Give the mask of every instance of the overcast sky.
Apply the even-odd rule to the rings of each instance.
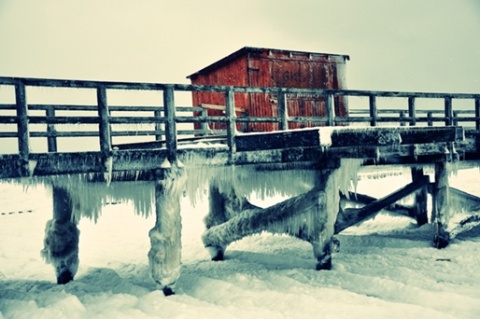
[[[480,92],[480,0],[291,0],[127,0],[0,0],[0,76],[10,76],[174,83],[188,83],[186,76],[244,46],[253,46],[330,53],[348,54],[351,58],[347,65],[347,86],[352,89],[467,92]]]

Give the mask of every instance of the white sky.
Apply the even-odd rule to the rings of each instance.
[[[10,76],[174,83],[188,83],[186,76],[244,46],[254,46],[307,51],[347,54],[351,57],[347,67],[347,86],[352,89],[469,92],[480,92],[480,0],[291,0],[168,0],[0,0],[0,76]]]

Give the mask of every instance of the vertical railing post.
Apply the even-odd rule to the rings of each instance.
[[[287,102],[286,93],[284,89],[280,89],[279,88],[277,100],[278,98],[278,113],[280,117],[279,129],[283,131],[284,130],[288,130],[288,113]]]
[[[57,144],[56,133],[55,124],[51,123],[47,123],[47,132],[48,135],[47,140],[48,148],[48,152],[57,152]],[[54,106],[48,106],[46,110],[46,112],[47,122],[49,122],[55,118],[55,110]]]
[[[416,126],[416,112],[415,101],[415,97],[411,96],[409,97],[408,98],[408,111],[410,119],[410,126]]]
[[[229,87],[226,92],[226,106],[227,128],[227,142],[230,152],[231,157],[236,151],[235,139],[236,131],[236,120],[235,107],[234,92],[232,87]]]
[[[454,111],[453,114],[453,126],[458,126],[459,121],[458,120],[459,115],[460,113],[458,111]]]
[[[28,108],[26,98],[26,93],[25,86],[22,82],[15,85],[16,108],[17,116],[17,127],[18,143],[19,153],[20,157],[23,162],[23,166],[28,172],[28,162],[30,149],[29,140],[29,129],[28,125],[29,121],[28,114]]]
[[[155,122],[155,141],[159,141],[163,139],[162,138],[163,134],[159,133],[159,131],[162,131],[164,126],[163,123],[159,122]],[[154,113],[154,117],[155,117],[157,121],[162,117],[162,111],[160,110],[155,110]]]
[[[203,136],[207,135],[207,132],[209,127],[207,122],[206,119],[208,116],[208,112],[206,109],[202,108],[200,115],[200,117],[202,120],[202,122],[200,124],[200,128],[202,132],[201,135]]]
[[[405,111],[400,111],[399,114],[400,122],[400,126],[406,126],[406,122],[404,121],[405,117]]]
[[[433,126],[433,112],[428,112],[427,115],[427,122],[429,127]]]
[[[333,96],[332,94],[328,94],[326,95],[325,96],[325,102],[327,121],[327,126],[334,126],[335,124],[335,111],[333,103]]]
[[[448,126],[452,126],[453,113],[452,104],[452,98],[450,97],[446,97],[444,98],[445,110],[445,125]]]
[[[372,127],[377,125],[377,109],[376,100],[376,96],[372,95],[370,95],[369,98],[369,105],[370,115],[371,121],[370,119],[370,124]]]
[[[107,99],[106,88],[103,86],[98,86],[97,89],[97,97],[98,113],[100,118],[99,127],[99,134],[100,150],[104,153],[108,153],[111,151],[112,147],[109,116],[110,112],[109,113],[109,108],[107,103]]]
[[[165,132],[166,146],[168,154],[168,158],[171,163],[176,162],[177,142],[177,136],[175,116],[174,90],[173,85],[166,85],[163,90],[164,106],[164,110],[166,119],[165,128]]]
[[[475,101],[475,118],[476,116],[475,124],[476,130],[479,131],[480,129],[480,98],[476,98]]]

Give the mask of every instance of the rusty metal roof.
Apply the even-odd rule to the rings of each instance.
[[[346,60],[349,60],[350,57],[347,55],[338,54],[322,53],[301,51],[280,49],[264,48],[252,47],[246,46],[215,62],[186,77],[191,78],[201,74],[209,73],[210,72],[221,67],[238,58],[249,53],[261,53],[267,51],[278,53],[293,54],[304,54],[324,56],[333,56],[342,57]]]

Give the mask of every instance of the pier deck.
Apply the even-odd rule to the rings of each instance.
[[[6,92],[6,101],[0,95],[0,179],[30,179],[74,175],[82,175],[87,182],[103,182],[151,180],[154,184],[156,224],[149,234],[152,246],[148,256],[153,278],[166,295],[171,294],[180,270],[180,195],[185,180],[184,167],[231,167],[249,166],[259,171],[309,170],[313,179],[312,190],[265,209],[254,206],[231,185],[226,187],[224,175],[210,181],[210,209],[204,241],[214,260],[221,260],[228,243],[250,234],[263,231],[286,233],[312,243],[318,269],[330,269],[334,233],[342,230],[406,196],[415,194],[415,206],[408,212],[420,225],[429,222],[427,214],[427,192],[432,195],[433,206],[430,220],[434,226],[434,246],[444,248],[452,237],[447,231],[449,211],[448,166],[451,162],[480,159],[480,94],[432,93],[237,87],[38,79],[0,77],[0,93]],[[340,192],[338,181],[350,177],[342,173],[342,160],[356,160],[357,165],[394,165],[411,166],[413,182],[382,199],[369,199],[364,208],[339,211]],[[59,284],[73,280],[78,263],[78,230],[71,211],[82,207],[82,203],[76,203],[69,186],[52,179],[54,209],[53,218],[47,226],[44,252],[46,260],[54,264]],[[276,103],[272,117],[251,117],[235,108],[235,98],[246,93],[264,95]],[[325,116],[290,117],[287,100],[303,94],[321,96],[326,110]],[[224,94],[226,105],[214,106],[224,111],[224,116],[209,116],[203,106],[184,106],[190,102],[177,102],[189,94],[206,91]],[[245,123],[272,123],[273,132],[242,132]],[[36,96],[54,94],[55,89],[73,102],[35,102]],[[339,97],[349,100],[350,110],[346,116],[335,116],[335,104]],[[148,102],[127,104],[132,93],[149,96]],[[425,166],[434,167],[434,182],[422,171]],[[58,234],[69,237],[69,248],[58,242]],[[480,216],[474,215],[464,223],[479,223]],[[211,123],[220,123],[215,131],[209,129]],[[303,124],[309,128],[290,129]],[[109,103],[110,99],[124,102]]]

